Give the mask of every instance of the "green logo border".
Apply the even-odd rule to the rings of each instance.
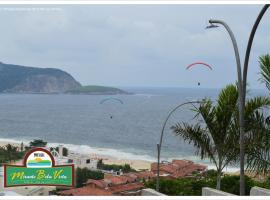
[[[71,187],[75,187],[75,173],[74,164],[64,165],[55,165],[55,161],[54,158],[51,153],[47,149],[41,148],[37,147],[39,148],[34,148],[30,150],[25,154],[23,162],[23,165],[16,165],[4,164],[4,186],[5,188],[10,187],[27,186],[62,186]],[[26,163],[29,156],[36,151],[42,151],[49,155],[51,159],[52,163],[52,167],[49,168],[69,167],[73,168],[72,169],[72,183],[71,185],[61,184],[25,184],[7,185],[7,167],[12,167],[27,168],[26,165],[27,167]],[[43,168],[35,168],[38,169],[45,169]]]

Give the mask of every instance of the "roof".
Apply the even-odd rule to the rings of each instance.
[[[156,176],[153,172],[147,171],[141,171],[143,172],[138,172],[134,173],[137,177],[141,179],[146,178],[144,179],[153,178]]]
[[[177,177],[181,177],[186,176],[190,174],[195,171],[203,171],[208,167],[203,165],[193,163],[192,161],[186,160],[172,160],[172,162],[170,163],[161,163],[160,166],[160,172],[163,174],[167,174],[177,178]],[[157,163],[152,163],[151,165],[151,169],[152,171],[156,171],[157,169]]]
[[[112,192],[111,192],[108,190],[98,188],[94,188],[87,186],[85,186],[81,188],[77,188],[63,191],[57,193],[60,195],[65,196],[109,196],[113,195]]]
[[[77,188],[58,192],[59,195],[66,196],[109,196],[120,193],[130,191],[136,191],[141,189],[144,188],[144,185],[145,184],[136,182],[137,183],[132,183],[121,185],[117,185],[107,188],[109,189],[101,188],[94,188],[89,186],[85,186],[81,188]]]
[[[139,190],[143,188],[144,188],[144,184],[139,182],[135,182],[137,183],[131,183],[123,185],[119,185],[110,187],[109,190],[113,193],[115,193],[113,194],[123,192],[130,191]]]
[[[104,188],[107,187],[108,184],[103,180],[100,180],[88,179],[86,183],[86,185],[93,184],[100,188]]]
[[[113,185],[126,184],[128,182],[128,178],[123,176],[108,176],[110,177],[105,177],[104,179],[107,183],[107,181],[111,183]]]
[[[172,163],[178,165],[179,167],[183,167],[188,165],[195,164],[191,161],[187,160],[174,160],[176,159],[172,160]]]

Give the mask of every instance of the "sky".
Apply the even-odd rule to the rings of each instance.
[[[0,62],[29,66],[58,68],[68,72],[77,80],[84,85],[100,85],[130,87],[197,87],[198,82],[202,83],[199,87],[210,88],[220,88],[230,83],[235,83],[237,76],[236,65],[233,48],[228,34],[222,26],[215,29],[205,29],[210,18],[224,20],[231,28],[237,40],[242,64],[244,60],[244,55],[250,31],[262,5],[38,5],[34,6],[30,5],[0,5],[0,22],[1,26],[0,39]],[[266,88],[259,80],[259,68],[258,57],[270,52],[270,16],[268,11],[264,17],[256,33],[251,53],[248,77],[249,88]],[[186,71],[186,66],[196,61],[203,61],[212,66],[213,71],[200,65]]]

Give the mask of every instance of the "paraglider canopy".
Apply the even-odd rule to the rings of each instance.
[[[210,69],[211,71],[212,69],[212,68],[209,64],[202,62],[196,62],[192,63],[186,67],[186,71],[187,70],[197,65],[205,66],[206,67]]]
[[[100,102],[100,104],[106,104],[106,102],[109,104],[113,103],[113,104],[117,103],[118,104],[124,104],[124,102],[120,99],[112,97],[110,97],[108,98],[102,99]],[[109,117],[111,119],[113,119],[113,115],[111,113]]]
[[[117,98],[106,98],[102,100],[101,99],[100,104],[102,104],[108,101],[115,101],[121,104],[124,104],[122,100]]]

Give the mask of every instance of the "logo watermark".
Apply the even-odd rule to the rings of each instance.
[[[74,164],[66,165],[55,165],[55,160],[51,153],[47,150],[43,148],[34,148],[27,153],[24,158],[24,166],[14,165],[4,165],[4,187],[27,186],[45,185],[56,186],[68,186],[73,187],[75,186],[74,173]]]

